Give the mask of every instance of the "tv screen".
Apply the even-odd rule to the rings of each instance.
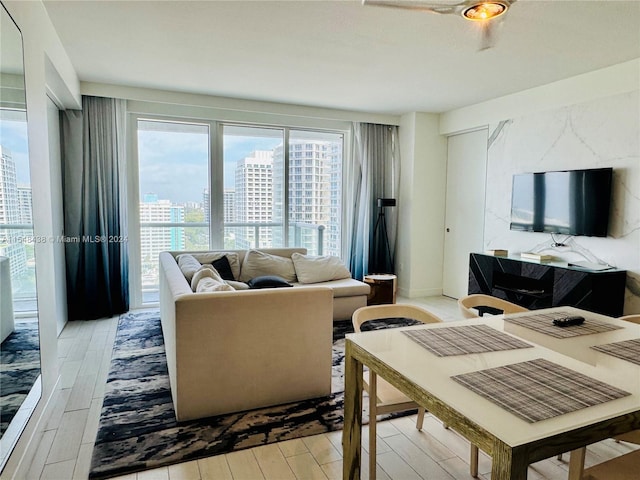
[[[571,235],[606,237],[608,232],[612,176],[612,168],[595,169],[517,174],[513,176],[510,230],[556,233]]]

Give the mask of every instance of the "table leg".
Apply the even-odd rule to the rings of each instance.
[[[344,422],[342,443],[343,445],[343,480],[359,480],[361,475],[361,441],[362,427],[363,365],[352,356],[352,344],[347,338],[345,348],[345,387],[344,410]]]
[[[503,443],[498,441],[494,449],[492,457],[492,467],[491,480],[526,480],[527,476],[528,462],[524,451],[520,449],[514,449]]]

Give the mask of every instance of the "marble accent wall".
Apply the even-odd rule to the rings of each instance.
[[[505,248],[512,254],[538,249],[565,261],[588,260],[599,260],[628,271],[624,314],[640,313],[640,90],[556,109],[506,120],[490,125],[489,134],[484,243],[486,249]],[[518,172],[614,167],[611,215],[608,238],[572,237],[567,247],[553,247],[550,234],[510,231],[511,177]],[[564,240],[565,236],[556,236],[556,240]]]

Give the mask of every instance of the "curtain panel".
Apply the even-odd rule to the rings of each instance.
[[[124,170],[125,162],[125,141],[126,101],[118,99],[82,96],[82,111],[65,111],[61,113],[62,129],[63,182],[66,261],[67,271],[67,300],[70,319],[92,319],[112,316],[127,311],[129,307],[128,264]]]
[[[343,255],[354,278],[361,279],[368,273],[394,273],[394,259],[397,234],[397,206],[378,208],[378,198],[394,198],[397,202],[400,163],[397,126],[362,123],[354,123],[351,162],[346,166],[344,187],[345,195],[345,217],[343,226],[345,239]]]

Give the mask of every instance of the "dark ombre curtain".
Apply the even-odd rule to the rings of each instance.
[[[374,231],[380,210],[377,205],[378,198],[393,198],[397,200],[400,162],[398,140],[398,126],[361,123],[354,123],[351,161],[345,170],[344,186],[345,196],[344,210],[345,216],[343,226],[346,241],[343,251],[343,256],[354,278],[361,279],[368,273],[393,273],[393,260],[395,249],[397,226],[397,207],[388,207],[384,209],[387,234],[389,246],[382,244],[382,229],[374,238]],[[390,262],[381,265],[375,254],[390,248]],[[370,269],[387,270],[374,272]]]
[[[112,316],[127,311],[129,307],[128,266],[124,175],[125,157],[125,100],[83,96],[82,111],[62,111],[62,137],[64,216],[66,242],[67,290],[69,319],[92,319]]]

